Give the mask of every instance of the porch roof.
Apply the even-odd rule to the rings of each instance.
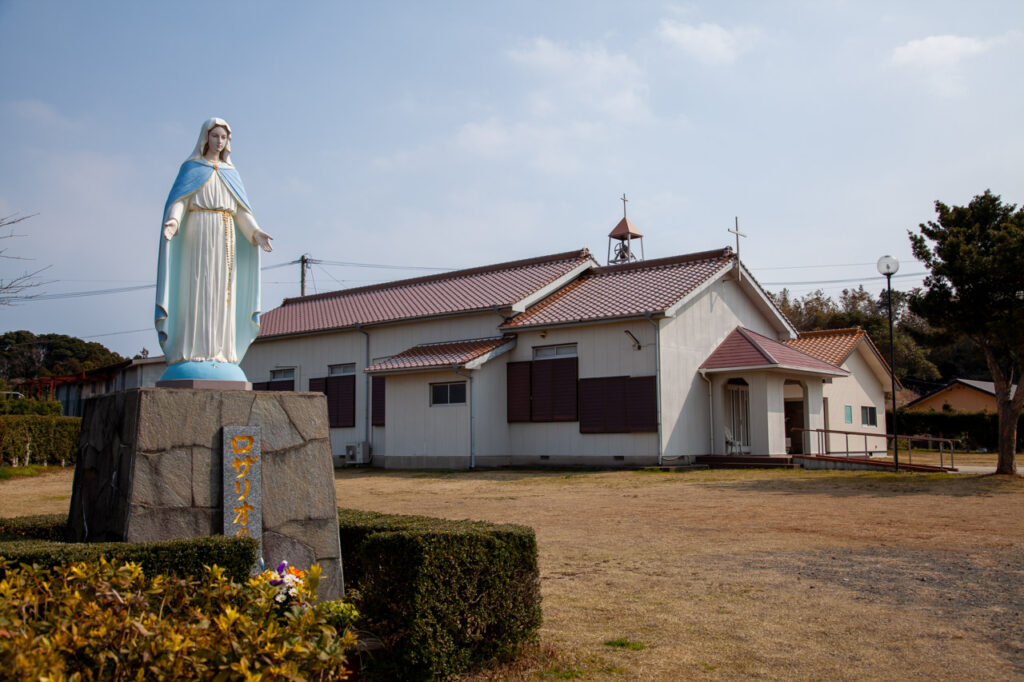
[[[413,372],[459,368],[468,369],[477,369],[491,359],[510,350],[515,346],[516,340],[512,337],[496,337],[492,338],[461,340],[448,342],[417,345],[389,358],[380,361],[368,367],[364,371],[371,374]]]
[[[699,369],[710,373],[743,370],[781,370],[827,376],[848,376],[849,372],[806,353],[742,327],[736,327],[707,358]]]

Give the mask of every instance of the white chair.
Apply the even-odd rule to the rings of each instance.
[[[742,454],[742,443],[734,438],[729,427],[724,427],[724,431],[726,451],[726,455]]]

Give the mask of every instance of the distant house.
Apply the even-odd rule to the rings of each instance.
[[[85,400],[92,397],[121,390],[142,387],[154,387],[165,367],[165,361],[163,355],[152,358],[140,358],[127,360],[110,365],[70,375],[38,377],[20,384],[26,392],[39,397],[59,401],[62,406],[62,415],[67,416],[82,416]]]
[[[848,353],[849,370],[785,343],[798,338],[797,332],[729,248],[642,262],[621,248],[624,261],[601,267],[586,249],[359,288],[289,299],[261,317],[261,331],[241,364],[256,389],[322,391],[327,395],[333,453],[384,467],[456,467],[516,465],[644,465],[687,461],[704,454],[783,455],[793,444],[785,426],[826,427],[826,391],[855,372],[865,394],[855,403],[883,414],[883,384],[869,359],[859,351]],[[798,437],[800,450],[812,454],[819,446],[814,438]]]
[[[889,366],[866,332],[860,328],[803,332],[795,339],[785,340],[785,344],[846,370],[848,376],[827,380],[823,388],[824,429],[846,433],[830,433],[825,441],[826,452],[886,452],[886,393],[891,390],[891,378]],[[794,410],[799,409],[798,404],[787,398],[787,424]],[[874,433],[879,437],[865,439],[859,434]],[[897,389],[902,387],[897,379]]]
[[[936,391],[909,403],[904,408],[909,411],[924,412],[932,411],[939,412],[943,411],[964,412],[997,412],[994,382],[978,381],[958,378]],[[1012,386],[1011,391],[1015,390],[1017,386]]]

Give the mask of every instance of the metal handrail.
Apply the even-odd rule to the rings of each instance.
[[[864,455],[868,456],[868,437],[886,438],[886,455],[888,452],[890,439],[898,437],[907,441],[908,449],[908,464],[912,464],[913,446],[914,441],[934,443],[938,443],[939,449],[940,468],[946,468],[944,464],[944,446],[949,448],[950,463],[949,468],[955,468],[955,456],[956,444],[960,439],[942,438],[925,434],[911,435],[880,433],[875,433],[818,428],[813,429],[794,427],[791,431],[817,434],[818,453],[833,456],[841,453],[828,452],[827,443],[828,436],[834,434],[844,435],[846,447],[843,453],[848,460],[851,454],[849,441],[851,436],[864,437]]]

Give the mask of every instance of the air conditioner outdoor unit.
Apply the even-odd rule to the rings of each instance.
[[[362,440],[361,442],[349,443],[345,445],[345,463],[348,465],[355,465],[368,464],[370,456],[370,443]]]

